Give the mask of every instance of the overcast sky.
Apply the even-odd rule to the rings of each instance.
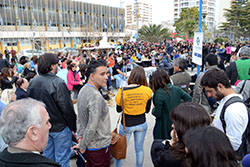
[[[173,14],[173,1],[175,0],[141,0],[143,1],[152,4],[153,10],[153,23],[159,23],[162,21],[174,20],[173,19],[173,15],[170,14]],[[76,1],[81,1],[91,3],[106,5],[110,6],[119,7],[120,7],[120,1],[124,2],[123,4],[123,8],[125,8],[125,4],[132,2],[135,2],[135,0],[78,0]],[[172,9],[172,13],[171,11]]]

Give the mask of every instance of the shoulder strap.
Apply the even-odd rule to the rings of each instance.
[[[245,80],[240,90],[239,94],[241,94],[245,86],[247,80]]]
[[[224,117],[225,115],[225,111],[228,106],[236,102],[242,102],[244,104],[243,100],[241,98],[237,96],[234,96],[232,97],[228,100],[226,101],[223,107],[220,115],[220,119],[222,123],[222,128],[223,126],[224,133],[226,133],[226,123]]]
[[[121,95],[121,105],[122,109],[123,121],[123,128],[125,131],[126,127],[125,124],[125,120],[124,107],[123,94],[123,88],[122,86]]]
[[[123,122],[122,120],[123,124],[123,129],[125,130],[126,129],[125,122],[125,117],[124,110],[123,97],[123,88],[122,86],[121,93],[121,106],[122,110]],[[121,115],[119,115],[116,126],[117,129],[120,121]]]

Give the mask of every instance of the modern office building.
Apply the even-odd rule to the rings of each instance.
[[[77,46],[87,43],[94,42],[100,40],[103,36],[107,36],[109,41],[116,41],[120,38],[126,38],[125,27],[124,9],[120,8],[94,4],[71,0],[0,0],[0,51],[3,51],[4,46],[13,46],[18,50],[37,44],[36,47],[44,47],[48,49],[66,46],[73,46],[73,44],[77,44]]]
[[[205,16],[205,23],[210,30],[214,28],[215,26],[216,17],[215,19],[216,7],[216,0],[203,0],[203,4],[202,9],[203,16]],[[174,18],[175,22],[180,16],[180,12],[181,14],[182,9],[187,8],[195,7],[199,8],[199,0],[174,0]]]
[[[151,24],[152,22],[152,5],[146,2],[140,1],[135,0],[135,1],[131,3],[126,5],[126,15],[125,13],[126,19],[126,28],[134,30],[139,29],[142,25],[147,24]]]

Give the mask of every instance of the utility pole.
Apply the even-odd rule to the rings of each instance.
[[[202,32],[202,0],[199,0],[199,32]],[[200,73],[200,65],[197,65],[197,78]]]

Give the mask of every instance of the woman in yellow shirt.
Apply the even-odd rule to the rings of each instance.
[[[125,132],[127,141],[127,145],[129,144],[129,140],[132,134],[134,134],[134,140],[136,155],[136,167],[142,167],[144,159],[144,148],[143,150],[144,141],[147,129],[147,125],[145,113],[149,113],[151,105],[152,90],[148,86],[144,69],[140,66],[136,66],[132,71],[128,80],[128,86],[123,88],[123,102],[125,117],[125,121],[126,129],[124,132],[122,123],[121,124],[119,130],[119,134],[123,135]],[[117,105],[117,112],[122,112],[121,103],[121,89],[119,89],[117,94],[115,98],[115,101]],[[122,160],[115,160],[115,167],[122,167]],[[122,122],[123,117],[121,121]]]

